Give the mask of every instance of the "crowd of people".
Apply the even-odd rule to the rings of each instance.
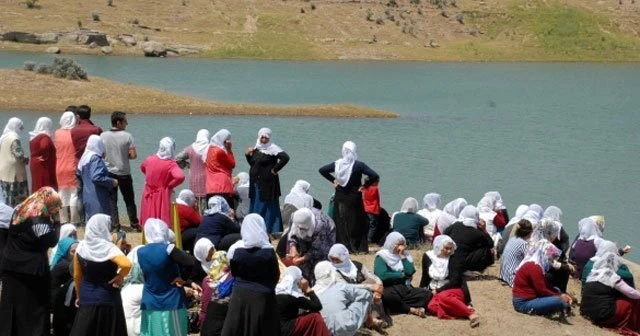
[[[251,170],[233,175],[235,160],[230,132],[223,128],[213,135],[207,130],[198,130],[194,142],[176,154],[176,143],[170,136],[160,139],[157,152],[144,159],[138,167],[146,177],[138,211],[131,175],[131,160],[138,158],[133,138],[126,130],[128,120],[124,111],[111,114],[111,130],[104,132],[91,122],[90,106],[69,106],[60,119],[60,128],[54,132],[52,120],[40,117],[30,135],[30,156],[25,155],[20,140],[24,125],[19,118],[10,118],[0,138],[0,335],[127,335],[180,336],[199,331],[201,335],[329,335],[384,334],[397,314],[468,320],[471,329],[481,325],[480,313],[474,308],[468,281],[495,263],[500,263],[499,279],[512,289],[513,310],[524,314],[568,316],[578,300],[566,291],[571,276],[581,281],[580,313],[596,325],[632,335],[640,334],[640,292],[636,290],[633,276],[620,257],[632,249],[604,239],[605,219],[601,216],[586,217],[579,222],[579,234],[572,243],[561,222],[562,211],[557,206],[520,205],[511,219],[499,191],[488,191],[475,206],[458,197],[440,209],[441,195],[431,192],[424,196],[422,210],[416,198],[406,198],[399,210],[389,215],[380,203],[379,174],[358,158],[356,143],[345,141],[340,158],[320,167],[318,171],[336,190],[326,209],[310,194],[311,184],[298,179],[282,202],[279,175],[291,158],[274,142],[270,128],[259,129],[255,145],[243,152]],[[131,231],[144,232],[143,244],[131,247],[118,217],[118,190],[124,199]],[[367,254],[374,245],[380,246],[370,266],[352,259],[351,254]],[[413,281],[419,271],[409,250],[427,250],[422,255],[420,281]],[[189,185],[174,198],[174,190],[188,177]],[[199,308],[195,315],[189,312],[195,302]],[[26,167],[31,171],[31,183],[27,180]],[[83,237],[78,236],[78,227],[84,227]]]

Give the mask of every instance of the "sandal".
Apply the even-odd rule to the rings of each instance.
[[[411,307],[409,313],[417,316],[423,318],[427,317],[426,316],[425,308],[417,308]]]
[[[480,318],[477,314],[476,316],[470,319],[470,326],[471,328],[475,328],[479,326],[480,322]]]

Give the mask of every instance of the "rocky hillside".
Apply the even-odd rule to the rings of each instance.
[[[103,0],[92,1],[52,0],[13,1],[0,2],[0,50],[11,50],[74,53],[162,56],[196,55],[201,57],[281,59],[360,59],[473,61],[514,60],[548,61],[555,60],[580,61],[640,61],[640,1],[634,0],[333,0],[152,0],[145,1]]]

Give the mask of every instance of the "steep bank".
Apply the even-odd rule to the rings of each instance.
[[[143,55],[142,44],[145,39],[167,46],[167,55],[193,55],[198,57],[275,59],[373,59],[398,60],[467,61],[640,61],[640,1],[624,0],[330,0],[247,1],[227,0],[124,1],[113,0],[110,7],[106,1],[92,2],[37,0],[37,9],[27,9],[23,2],[5,2],[0,5],[0,32],[60,33],[55,43],[63,53],[101,54],[101,48],[89,47],[86,39],[78,38],[78,31],[95,30],[106,34],[114,55]],[[42,45],[1,41],[0,49],[43,52],[50,44]],[[100,21],[93,21],[94,13]]]
[[[190,114],[235,115],[311,116],[320,117],[373,118],[394,118],[396,114],[364,107],[350,105],[270,106],[216,102],[166,92],[158,89],[126,84],[91,76],[88,81],[73,81],[22,70],[0,69],[0,109],[11,111],[63,111],[68,105],[89,104],[96,113],[110,113],[117,109],[131,113]]]

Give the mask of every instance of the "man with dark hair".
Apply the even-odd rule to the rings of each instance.
[[[86,105],[80,105],[75,110],[77,120],[77,124],[71,131],[71,135],[76,153],[76,158],[79,160],[84,152],[88,138],[92,135],[99,135],[102,133],[102,129],[92,123],[90,119],[91,115],[91,108]]]
[[[137,158],[137,152],[134,144],[132,135],[125,131],[128,121],[125,112],[116,111],[111,114],[111,130],[101,134],[101,138],[105,146],[105,162],[110,176],[118,181],[118,186],[114,187],[111,194],[112,225],[113,231],[119,231],[121,227],[119,219],[118,206],[118,190],[119,188],[126,205],[130,225],[133,230],[141,232],[137,215],[137,210],[130,168],[130,160]]]

